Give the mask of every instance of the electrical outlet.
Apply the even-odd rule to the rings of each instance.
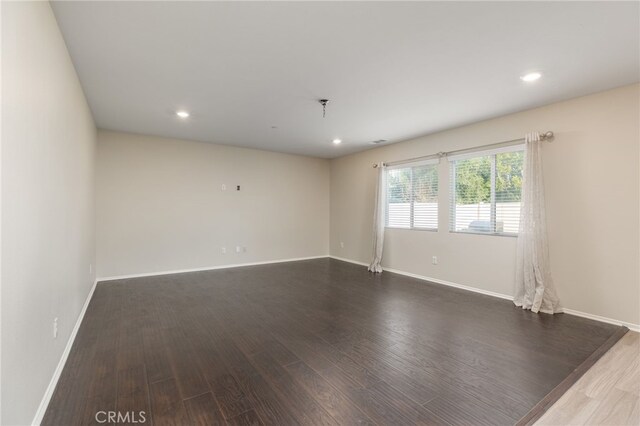
[[[236,253],[241,253],[242,251],[242,247],[238,246],[236,246]]]
[[[432,256],[432,263],[433,265],[437,265],[438,263],[438,257],[436,256]]]
[[[226,254],[227,252],[227,251],[226,247],[222,247],[221,250],[222,254]]]
[[[93,266],[91,263],[89,266],[89,274],[91,275],[93,272]]]
[[[53,338],[56,339],[58,335],[58,319],[56,316],[53,321]]]
[[[344,242],[340,242],[340,248],[344,248]]]
[[[227,187],[226,189],[226,184],[222,184],[221,186],[221,190],[224,191],[226,191]]]

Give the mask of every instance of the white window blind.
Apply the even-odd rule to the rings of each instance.
[[[399,166],[389,167],[387,171],[387,203],[386,226],[394,228],[419,229],[437,230],[438,226],[438,160],[430,161]]]
[[[450,193],[451,200],[450,213],[450,230],[454,232],[463,232],[516,235],[519,227],[522,175],[522,171],[524,156],[523,145],[450,157],[451,184]]]

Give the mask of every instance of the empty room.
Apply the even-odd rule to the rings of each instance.
[[[1,1],[0,124],[0,422],[3,426],[150,425],[640,425],[640,1],[495,2],[313,1]]]

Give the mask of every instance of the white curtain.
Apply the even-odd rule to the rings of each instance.
[[[516,306],[520,306],[524,309],[529,309],[533,312],[555,313],[562,312],[552,279],[549,266],[548,249],[541,156],[541,138],[539,133],[535,132],[525,135],[525,155],[523,172],[522,193],[519,231],[517,245],[516,284],[514,302]]]
[[[379,163],[376,169],[378,173],[377,185],[375,197],[373,236],[373,258],[369,266],[368,270],[375,273],[381,273],[383,270],[381,265],[383,250],[385,225],[386,219],[386,204],[387,177],[385,163]]]

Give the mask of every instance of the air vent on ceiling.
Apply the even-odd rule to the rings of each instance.
[[[373,144],[379,144],[387,142],[387,140],[382,139],[378,140],[372,141]]]

